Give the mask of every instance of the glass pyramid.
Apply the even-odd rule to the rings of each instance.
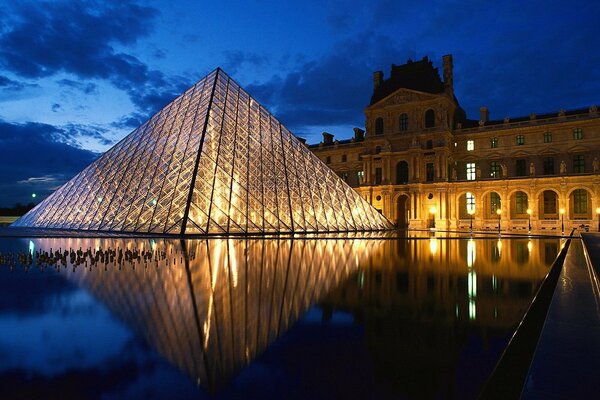
[[[197,234],[294,233],[376,230],[390,228],[389,222],[324,164],[284,126],[218,67],[157,113],[28,213],[15,222],[13,226],[95,231],[173,234]]]

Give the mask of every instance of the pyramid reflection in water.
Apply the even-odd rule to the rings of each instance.
[[[101,262],[94,267],[81,265],[64,274],[69,279],[73,279],[97,298],[169,361],[205,387],[214,388],[223,384],[259,355],[274,341],[291,327],[309,308],[350,275],[369,257],[373,247],[381,242],[374,240],[251,240],[239,239],[217,240],[165,240],[152,245],[147,241],[116,239],[34,239],[36,249],[111,249],[150,250],[154,254],[164,253],[167,257],[159,261],[141,262],[120,268],[114,263],[108,263],[106,270]]]
[[[169,104],[19,220],[13,226],[82,230],[172,234],[198,234],[312,232],[375,230],[390,228],[390,223],[306,148],[296,137],[221,70],[217,69]]]

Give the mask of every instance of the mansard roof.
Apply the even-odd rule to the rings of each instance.
[[[391,76],[385,80],[375,89],[371,98],[370,105],[376,103],[399,89],[404,88],[428,93],[437,94],[444,92],[444,84],[440,76],[437,68],[434,68],[432,62],[425,56],[421,61],[413,61],[409,59],[407,63],[402,65],[392,65]]]

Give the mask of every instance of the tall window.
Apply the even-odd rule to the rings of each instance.
[[[490,144],[491,148],[497,148],[498,144],[498,138],[496,137],[494,137],[490,139]]]
[[[431,109],[430,109],[426,111],[425,116],[425,128],[430,128],[435,127],[435,112]]]
[[[587,191],[583,189],[578,189],[573,192],[573,200],[574,214],[587,214]]]
[[[524,145],[525,142],[524,135],[517,135],[516,138],[516,144],[519,145]]]
[[[357,180],[359,184],[365,183],[364,182],[364,172],[363,170],[359,170],[358,172],[357,170]]]
[[[544,214],[556,214],[557,210],[556,211],[557,196],[555,192],[548,190],[547,190],[543,192],[543,206]]]
[[[552,133],[548,131],[546,133],[545,131],[543,136],[544,140],[544,143],[551,143],[552,141]]]
[[[525,214],[528,206],[528,203],[527,194],[523,192],[520,191],[516,193],[516,197],[515,210],[517,214]]]
[[[407,184],[408,182],[408,163],[405,161],[399,161],[396,167],[396,184]]]
[[[331,164],[331,157],[329,156],[327,156],[325,160],[326,164]]]
[[[575,173],[584,173],[585,171],[585,159],[584,155],[575,155],[573,158],[573,169]]]
[[[376,135],[380,135],[383,134],[384,127],[383,118],[380,117],[375,120],[375,133]]]
[[[496,210],[501,208],[501,201],[500,196],[499,194],[495,192],[491,192],[490,195],[490,210],[492,215],[495,215],[496,211]]]
[[[573,129],[573,138],[574,140],[578,140],[583,139],[583,129],[581,128],[577,128]]]
[[[429,182],[433,182],[434,180],[434,164],[432,163],[427,163],[426,166],[426,181]]]
[[[347,155],[345,154],[344,153],[341,157],[341,162],[347,162]]]
[[[475,197],[473,193],[469,192],[467,192],[466,195],[466,207],[467,213],[476,211],[475,210]]]
[[[408,115],[405,113],[404,113],[400,115],[399,123],[400,129],[400,131],[407,131],[408,129]]]
[[[516,165],[516,176],[525,176],[527,175],[526,170],[526,160],[524,159],[517,159],[516,162],[515,167]]]
[[[375,184],[380,185],[382,181],[382,168],[375,168]]]
[[[342,172],[340,175],[340,176],[344,182],[348,182],[348,173],[346,172]]]
[[[474,149],[474,141],[472,140],[468,140],[467,143],[467,151],[473,151]]]
[[[426,145],[426,149],[432,149],[433,147],[433,140],[429,139],[428,141],[427,139]]]
[[[467,163],[466,166],[466,174],[467,180],[475,180],[476,176],[476,170],[475,163]]]
[[[553,175],[555,174],[554,163],[554,158],[552,157],[545,157],[543,160],[543,174],[546,175]]]

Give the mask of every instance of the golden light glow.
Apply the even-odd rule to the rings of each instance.
[[[565,208],[560,208],[560,214],[565,214]]]
[[[501,215],[501,209],[498,208],[496,211],[497,216],[498,215]]]
[[[533,248],[533,245],[531,239],[530,241],[528,241],[527,246],[528,252],[529,250],[530,254]]]
[[[437,212],[437,211],[436,207],[432,207],[429,209],[429,213],[432,214],[436,214]]]
[[[431,238],[430,239],[429,244],[431,255],[435,255],[437,251],[438,247],[438,239],[434,237],[433,237]]]
[[[471,216],[475,214],[475,209],[473,208],[474,209],[470,209],[467,211],[470,216],[471,214]]]
[[[531,209],[527,209],[526,211],[528,215],[531,215],[532,211]]]
[[[600,207],[596,208],[596,213],[599,214],[600,214]]]

